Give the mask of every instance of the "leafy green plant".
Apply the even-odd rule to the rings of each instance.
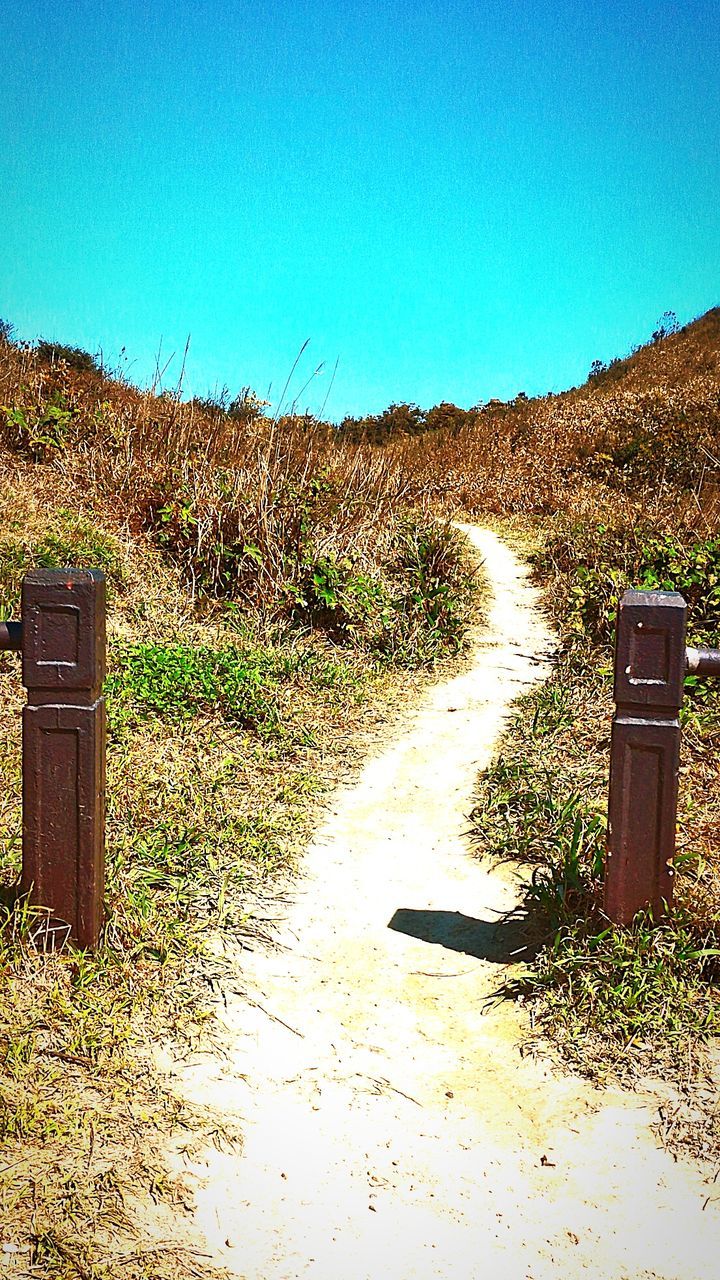
[[[268,663],[260,656],[229,647],[217,650],[175,643],[170,645],[150,644],[121,645],[114,651],[111,669],[106,685],[110,726],[115,729],[127,727],[149,717],[159,717],[174,721],[186,720],[201,712],[217,712],[230,724],[253,728],[267,735],[279,732],[280,723],[279,710],[274,694],[272,672],[268,680]]]
[[[373,631],[376,621],[389,607],[388,591],[379,574],[367,571],[347,557],[337,558],[331,555],[321,555],[313,558],[311,553],[308,559],[302,562],[296,580],[288,584],[286,590],[288,598],[292,600],[292,611],[295,618],[323,628],[332,634],[365,645]]]
[[[720,635],[720,538],[698,539],[696,535],[661,533],[643,524],[627,526],[585,522],[579,523],[562,522],[559,531],[550,535],[535,559],[537,569],[553,582],[552,603],[556,617],[566,632],[601,645],[610,645],[613,639],[617,602],[626,588],[681,592],[689,604],[688,629],[690,636],[713,643]]]
[[[69,433],[73,419],[73,414],[61,392],[56,391],[42,407],[3,406],[0,410],[5,416],[6,435],[10,446],[35,462],[47,462],[67,447]]]

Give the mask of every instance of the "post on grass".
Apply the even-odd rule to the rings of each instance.
[[[23,714],[23,807],[22,888],[32,903],[48,911],[36,933],[36,942],[51,947],[71,941],[81,948],[96,948],[101,931],[104,888],[105,760],[106,722],[102,686],[105,673],[105,578],[101,572],[87,569],[33,570],[24,578],[22,594],[22,637],[23,681],[28,692]]]
[[[627,925],[638,910],[650,908],[657,915],[672,904],[680,739],[679,713],[686,670],[686,603],[678,593],[626,591],[619,604],[616,637],[614,680],[615,713],[612,725],[607,857],[605,885],[605,909],[611,921]]]

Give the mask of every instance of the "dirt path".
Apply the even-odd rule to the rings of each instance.
[[[336,795],[334,806],[307,853],[301,881],[275,949],[243,953],[242,983],[254,1004],[229,992],[226,1014],[226,1056],[199,1059],[175,1069],[175,1087],[192,1100],[210,1101],[242,1125],[247,1138],[241,1155],[208,1150],[182,1162],[194,1185],[197,1204],[191,1227],[193,1241],[234,1275],[253,1280],[506,1280],[555,1280],[559,1277],[720,1279],[718,1202],[710,1202],[701,1174],[657,1149],[649,1127],[656,1109],[653,1098],[594,1090],[519,1056],[520,1014],[513,1006],[486,1004],[522,934],[517,924],[496,923],[517,901],[512,880],[470,859],[463,839],[476,773],[489,762],[508,705],[525,686],[543,677],[551,640],[521,566],[493,532],[467,527],[467,534],[484,559],[496,592],[488,630],[478,641],[470,671],[430,690],[405,731],[369,762],[358,782]]]

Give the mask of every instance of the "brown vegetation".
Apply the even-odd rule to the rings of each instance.
[[[678,587],[690,600],[694,636],[720,643],[720,309],[684,328],[664,327],[645,348],[593,371],[586,384],[567,393],[461,410],[445,403],[425,413],[407,404],[336,428],[303,415],[270,417],[249,390],[232,402],[184,401],[178,392],[140,391],[75,347],[17,344],[0,324],[0,617],[15,611],[21,574],[30,563],[101,565],[111,587],[110,931],[100,958],[41,960],[25,951],[17,932],[1,938],[4,1003],[0,1018],[0,1141],[12,1172],[0,1203],[39,1276],[192,1274],[188,1261],[143,1259],[124,1235],[125,1262],[108,1237],[130,1229],[123,1207],[122,1151],[132,1150],[131,1174],[139,1188],[157,1178],[160,1201],[179,1192],[162,1184],[152,1153],[152,1107],[138,1128],[127,1107],[131,1094],[144,1111],[147,1095],[132,1060],[148,1014],[186,1027],[205,1016],[192,982],[208,962],[207,931],[248,929],[251,898],[288,859],[306,828],[308,806],[346,752],[364,705],[400,687],[391,667],[428,665],[461,644],[473,600],[461,545],[446,521],[455,513],[511,518],[536,532],[536,566],[563,637],[564,664],[517,731],[518,750],[491,776],[487,811],[501,845],[554,851],[544,888],[569,943],[564,957],[589,972],[576,926],[596,919],[608,708],[608,650],[617,592],[629,583]],[[693,944],[713,937],[720,891],[720,808],[717,791],[718,696],[705,684],[691,690],[687,708],[680,897]],[[0,875],[9,889],[18,865],[18,679],[4,656],[0,772],[8,786],[0,803]],[[673,991],[699,991],[697,1009],[713,1005],[716,958],[691,959]],[[663,1001],[643,1022],[644,1062],[664,1027]],[[637,971],[638,947],[620,940],[603,973],[622,962]],[[617,1020],[620,1058],[633,1031],[634,1007]],[[572,1046],[587,1046],[584,1005],[570,1025]],[[134,1132],[111,1153],[101,1140],[123,1124]],[[71,1139],[80,1161],[63,1171],[61,1145]],[[168,1122],[167,1100],[155,1095],[160,1124]],[[548,963],[539,978],[551,987],[558,975]],[[17,931],[23,919],[11,906],[7,920]],[[26,1163],[13,1164],[16,1143]],[[553,775],[544,768],[552,745]]]
[[[17,345],[0,326],[0,617],[17,615],[21,577],[30,565],[86,564],[104,569],[110,590],[107,927],[99,954],[38,956],[26,940],[32,913],[16,892],[20,847],[20,680],[16,656],[0,654],[0,896],[0,1212],[5,1253],[32,1276],[138,1280],[212,1273],[174,1239],[161,1249],[138,1234],[138,1206],[156,1202],[158,1214],[187,1192],[165,1169],[158,1149],[169,1133],[189,1142],[203,1135],[234,1143],[221,1115],[180,1108],[145,1061],[152,1036],[186,1043],[208,1026],[217,992],[228,979],[227,941],[246,945],[266,929],[279,879],[287,877],[327,787],[356,760],[365,722],[409,690],[408,672],[458,650],[473,606],[474,584],[455,530],[403,502],[403,487],[382,458],[331,445],[330,430],[301,419],[267,420],[250,394],[231,406],[182,402],[178,395],[144,393],[103,373],[88,354],[55,344]]]
[[[668,333],[608,367],[596,368],[584,386],[559,395],[498,401],[465,412],[445,403],[425,413],[410,405],[396,405],[374,418],[348,419],[337,429],[307,416],[266,417],[263,405],[247,389],[235,402],[183,401],[178,392],[142,392],[120,379],[105,376],[84,353],[45,343],[35,348],[0,338],[0,423],[6,456],[45,463],[112,507],[132,531],[146,531],[182,563],[195,588],[284,609],[304,593],[308,566],[325,559],[368,565],[386,552],[395,515],[406,505],[521,516],[586,513],[598,506],[659,512],[662,499],[696,525],[700,503],[707,521],[713,519],[720,463],[720,308],[681,330]]]
[[[604,506],[658,510],[660,497],[676,506],[679,497],[683,513],[695,523],[699,491],[704,490],[703,505],[710,505],[710,491],[720,478],[720,309],[715,309],[685,329],[650,344],[569,392],[532,399],[521,396],[508,403],[491,401],[464,422],[418,437],[395,438],[390,447],[394,462],[418,493],[447,502],[459,502],[470,512],[545,516],[557,513],[582,515]]]

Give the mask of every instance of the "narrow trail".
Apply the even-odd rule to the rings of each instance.
[[[174,1087],[191,1101],[212,1103],[241,1125],[246,1136],[242,1153],[206,1151],[176,1158],[193,1185],[197,1208],[187,1226],[191,1242],[234,1275],[253,1280],[553,1280],[584,1276],[607,1280],[720,1280],[718,1203],[711,1203],[700,1173],[657,1148],[650,1129],[657,1102],[640,1094],[600,1091],[519,1055],[522,1013],[507,1003],[487,1004],[522,937],[522,924],[501,918],[519,904],[512,877],[470,858],[464,837],[477,772],[490,762],[507,710],[521,690],[545,676],[552,640],[520,563],[494,533],[469,526],[464,530],[483,559],[495,593],[487,629],[477,640],[470,670],[430,690],[408,725],[367,764],[359,780],[336,794],[332,809],[307,852],[300,881],[275,947],[242,953],[242,985],[249,996],[227,994],[223,1054],[174,1065]]]

